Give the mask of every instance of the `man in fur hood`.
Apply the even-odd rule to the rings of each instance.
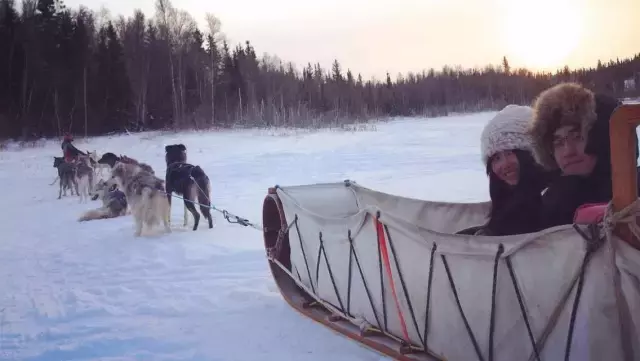
[[[530,131],[533,138],[533,151],[535,159],[545,168],[550,171],[556,171],[560,174],[550,185],[543,196],[541,214],[543,228],[572,223],[576,209],[582,204],[608,202],[612,196],[609,127],[609,118],[620,102],[614,98],[599,94],[595,94],[581,85],[573,83],[561,83],[542,92],[534,102],[534,115]]]

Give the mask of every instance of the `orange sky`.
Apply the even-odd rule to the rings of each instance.
[[[220,18],[223,30],[232,45],[249,39],[260,56],[264,51],[301,66],[309,62],[319,62],[328,69],[334,58],[365,77],[375,76],[381,79],[388,70],[394,78],[398,72],[419,71],[433,67],[440,70],[445,64],[469,67],[500,63],[502,56],[506,55],[513,66],[554,69],[567,64],[571,67],[594,66],[599,58],[605,61],[617,57],[627,57],[640,52],[640,0],[356,0],[333,0],[313,1],[291,0],[172,0],[173,5],[192,14],[202,29],[206,29],[204,18],[205,12],[211,12]],[[67,6],[76,7],[81,3],[95,10],[105,5],[114,16],[120,14],[131,15],[136,7],[150,15],[154,15],[154,0],[119,0],[104,2],[93,0],[65,0]]]

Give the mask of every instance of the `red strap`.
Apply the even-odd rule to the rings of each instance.
[[[392,275],[391,267],[385,239],[383,226],[381,222],[376,218],[375,223],[376,228],[378,237],[378,241],[380,245],[381,250],[382,260],[384,263],[391,287],[394,299],[398,314],[401,324],[403,333],[407,342],[410,341],[406,325],[400,306],[399,300],[398,300]]]

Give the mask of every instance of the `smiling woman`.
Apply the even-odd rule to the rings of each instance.
[[[540,0],[535,2],[520,0],[509,0],[505,5],[504,21],[503,40],[510,58],[525,66],[541,70],[553,70],[563,67],[570,54],[577,49],[583,37],[584,23],[583,8],[573,0]]]

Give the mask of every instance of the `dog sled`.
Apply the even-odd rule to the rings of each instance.
[[[640,229],[635,221],[640,205],[636,188],[635,129],[640,122],[640,105],[622,105],[611,118],[614,197],[610,205],[586,205],[577,211],[574,225],[559,226],[530,234],[496,237],[455,234],[461,230],[485,223],[490,203],[458,203],[432,202],[397,196],[369,189],[351,181],[271,188],[263,203],[264,242],[272,275],[284,299],[301,314],[370,348],[398,360],[640,360]]]

